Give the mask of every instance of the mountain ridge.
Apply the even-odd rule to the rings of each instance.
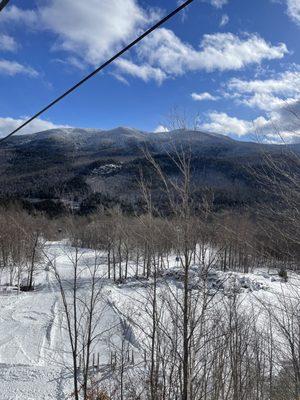
[[[139,172],[141,168],[147,168],[147,160],[145,156],[145,149],[160,161],[166,170],[173,174],[178,175],[167,156],[176,149],[185,150],[191,154],[195,181],[200,190],[211,188],[217,192],[221,203],[245,203],[258,194],[247,167],[264,164],[264,154],[268,153],[283,159],[288,158],[290,150],[300,153],[300,146],[295,145],[287,147],[278,145],[238,141],[223,135],[192,130],[178,130],[158,133],[142,131],[133,128],[119,127],[110,130],[71,128],[53,129],[28,135],[14,136],[0,146],[0,197],[11,197],[19,199],[75,199],[86,204],[89,198],[99,194],[101,203],[103,197],[129,204],[137,200]]]

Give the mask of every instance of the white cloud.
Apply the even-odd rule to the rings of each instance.
[[[252,133],[258,133],[265,136],[268,140],[275,141],[280,141],[282,137],[289,141],[299,141],[300,133],[300,69],[294,66],[294,70],[285,71],[276,75],[269,79],[261,80],[257,79],[253,80],[243,80],[235,78],[230,80],[226,86],[228,90],[227,96],[235,98],[239,102],[249,107],[263,111],[265,114],[257,118],[252,122],[229,117],[223,114],[213,113],[209,115],[209,119],[206,123],[208,129],[219,131],[229,132],[232,128],[236,127],[235,131],[237,135],[244,135]]]
[[[266,94],[257,93],[252,96],[251,97],[242,99],[241,102],[246,105],[252,108],[258,108],[265,111],[270,111],[275,110],[293,103],[296,100],[292,99],[282,99],[278,97],[267,94]]]
[[[287,0],[287,12],[289,16],[293,21],[299,25],[300,25],[300,1],[298,0]]]
[[[165,73],[172,76],[181,75],[189,71],[205,70],[209,72],[215,71],[238,70],[243,68],[248,65],[253,63],[260,64],[263,60],[280,59],[288,52],[286,45],[282,43],[274,46],[267,42],[257,34],[245,35],[242,38],[231,33],[227,33],[205,34],[200,45],[200,51],[188,44],[183,42],[170,30],[163,28],[156,31],[149,37],[138,47],[137,52],[139,59],[148,64],[154,67],[162,69]]]
[[[130,84],[128,80],[120,73],[114,72],[112,72],[111,75],[113,76],[120,82],[127,86],[130,86]]]
[[[132,76],[137,77],[147,82],[153,79],[160,85],[168,76],[159,68],[155,68],[151,66],[146,64],[140,65],[135,64],[131,61],[123,58],[116,61],[116,64],[120,70],[124,73]]]
[[[49,121],[41,119],[37,119],[33,121],[16,134],[29,134],[39,132],[50,129],[63,128],[70,127],[65,125],[57,125]],[[19,126],[26,121],[27,118],[21,118],[17,119],[6,117],[0,117],[0,137],[4,137],[14,130]]]
[[[281,143],[282,141],[289,142],[299,142],[300,138],[300,101],[290,108],[283,108],[278,112],[269,114],[267,117],[260,116],[252,120],[245,120],[230,116],[226,113],[222,112],[212,112],[208,114],[207,121],[199,125],[199,129],[226,135],[234,135],[241,137],[248,135],[254,135],[264,141]]]
[[[262,93],[273,94],[292,95],[300,93],[300,71],[286,71],[277,75],[277,76],[271,79],[263,80],[259,80],[245,81],[238,79],[232,79],[229,83],[229,87],[240,92],[247,93]]]
[[[275,111],[271,112],[267,114],[266,123],[261,129],[261,133],[262,133],[271,138],[284,138],[289,141],[295,142],[299,142],[300,136],[300,100],[294,100],[293,103],[288,103],[283,106]]]
[[[246,135],[253,130],[253,123],[249,121],[239,119],[235,117],[231,117],[223,112],[212,112],[208,114],[208,122],[201,124],[198,128],[208,131],[222,134],[226,135],[230,134],[234,134],[240,137]]]
[[[195,101],[204,101],[206,100],[215,101],[219,99],[217,96],[214,96],[207,92],[202,92],[204,93],[192,93],[191,96]]]
[[[11,76],[16,76],[14,75],[21,74],[26,75],[30,77],[36,77],[38,76],[38,72],[34,69],[28,66],[25,66],[17,62],[13,61],[9,61],[4,59],[0,59],[0,74]]]
[[[222,27],[226,26],[228,24],[229,20],[229,18],[227,14],[223,14],[225,15],[222,15],[219,26]]]
[[[282,107],[285,107],[294,103],[300,98],[300,70],[295,70],[293,71],[288,71],[278,74],[273,79],[259,80],[249,80],[249,81],[238,79],[234,79],[230,80],[227,86],[230,92],[235,94],[238,97],[239,101],[248,106],[258,108],[264,111],[274,111]]]
[[[159,125],[154,131],[154,133],[156,133],[169,132],[169,129],[166,127],[162,125]]]
[[[7,7],[1,12],[0,17],[0,24],[9,24],[19,22],[25,23],[33,26],[39,22],[37,14],[35,10],[29,10],[21,9],[15,6],[15,5],[11,5],[13,6]]]
[[[40,8],[39,13],[43,22],[47,28],[59,35],[59,46],[67,51],[84,52],[87,58],[91,63],[95,64],[107,57],[121,45],[127,42],[140,29],[153,20],[154,16],[146,13],[142,8],[140,8],[135,0],[91,0],[87,3],[80,0],[64,0],[63,5],[61,0],[52,0],[47,6]]]
[[[69,53],[78,60],[93,65],[97,65],[134,37],[141,31],[158,18],[160,11],[146,10],[140,7],[137,0],[91,0],[87,3],[80,0],[49,0],[45,2],[40,2],[35,10],[21,10],[15,6],[5,9],[0,18],[0,22],[24,22],[30,25],[33,29],[47,30],[55,34],[56,38],[54,49],[62,49]],[[183,42],[173,31],[163,28],[155,31],[137,47],[130,65],[125,61],[119,63],[126,73],[136,76],[146,81],[153,78],[159,83],[167,77],[172,77],[192,71],[204,70],[209,72],[217,70],[222,71],[241,69],[250,64],[259,64],[264,60],[281,59],[288,52],[285,44],[272,45],[256,34],[251,34],[240,36],[228,33],[205,34],[198,49],[187,43]],[[223,0],[209,0],[212,5],[219,8],[227,2]],[[137,70],[141,66],[141,73]]]
[[[0,20],[2,23],[9,22],[23,22],[35,29],[44,30],[48,30],[55,34],[57,38],[55,47],[79,55],[83,59],[91,64],[95,65],[107,58],[123,44],[127,43],[131,39],[142,29],[158,17],[158,13],[152,10],[146,11],[139,6],[136,0],[91,0],[83,2],[82,0],[50,0],[46,2],[41,2],[37,9],[33,10],[24,10],[20,9],[15,6],[7,8],[1,15]]]
[[[0,51],[8,51],[12,52],[16,51],[18,46],[16,42],[13,37],[10,36],[5,34],[0,34]]]
[[[228,3],[228,0],[210,0],[210,2],[213,6],[217,8],[221,8]]]

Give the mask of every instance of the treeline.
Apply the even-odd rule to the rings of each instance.
[[[18,287],[22,286],[28,290],[32,290],[34,285],[34,276],[37,268],[43,260],[43,249],[49,227],[47,219],[41,215],[37,216],[33,216],[18,207],[0,208],[0,275],[2,284],[17,285]]]
[[[134,266],[136,276],[144,276],[148,277],[152,274],[151,267],[153,258],[157,260],[157,264],[160,269],[167,268],[170,258],[180,252],[181,245],[180,240],[181,222],[175,217],[167,218],[153,217],[146,214],[136,217],[128,216],[121,212],[120,208],[116,208],[107,212],[100,211],[88,217],[78,217],[72,220],[71,226],[82,247],[100,250],[106,253],[108,270],[108,276],[114,279],[126,279],[128,275],[128,265]],[[256,268],[274,268],[294,270],[299,270],[300,254],[300,248],[294,243],[290,243],[282,237],[278,236],[278,227],[274,221],[247,214],[225,213],[221,214],[211,214],[205,218],[191,215],[186,223],[190,226],[190,245],[193,251],[193,260],[195,264],[202,260],[208,248],[217,258],[214,265],[224,271],[251,272]]]
[[[98,250],[106,254],[107,272],[108,278],[118,281],[126,280],[129,276],[150,277],[153,273],[153,259],[161,272],[169,267],[169,260],[180,253],[181,243],[181,221],[173,217],[164,218],[145,214],[138,216],[129,216],[123,213],[119,207],[109,210],[98,209],[98,212],[86,217],[71,216],[57,219],[48,219],[42,214],[31,215],[18,207],[0,208],[0,268],[10,270],[9,284],[18,284],[21,276],[26,270],[28,275],[27,281],[29,286],[33,286],[33,276],[38,263],[42,259],[44,244],[48,239],[76,238],[76,242],[80,247]],[[190,227],[189,245],[193,251],[193,264],[199,264],[209,250],[214,256],[214,266],[224,271],[252,272],[256,268],[275,268],[283,270],[299,270],[300,254],[299,245],[278,234],[279,229],[283,230],[282,222],[261,218],[255,215],[230,213],[209,214],[204,216],[192,215],[186,222]]]

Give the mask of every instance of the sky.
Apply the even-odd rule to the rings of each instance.
[[[28,126],[20,133],[30,133],[58,127],[77,127],[107,129],[125,126],[147,131],[169,130],[175,113],[187,120],[189,125],[201,130],[223,134],[239,140],[254,140],[299,142],[300,132],[300,0],[195,0],[186,10],[153,33],[135,48]],[[9,6],[0,13],[0,137],[5,135],[96,67],[177,6],[179,0],[85,0],[10,0]]]

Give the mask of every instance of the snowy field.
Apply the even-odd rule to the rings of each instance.
[[[44,264],[37,272],[35,279],[36,291],[28,293],[0,294],[0,400],[59,400],[70,398],[72,391],[72,377],[69,368],[71,364],[71,357],[65,318],[59,289],[55,275]],[[143,361],[143,349],[148,336],[138,326],[147,326],[147,307],[146,300],[149,283],[144,280],[130,280],[126,283],[115,285],[104,278],[101,299],[98,306],[100,315],[98,325],[99,339],[95,345],[95,358],[99,357],[100,374],[105,375],[105,366],[110,363],[114,350],[126,345],[127,355],[137,363]],[[258,310],[262,300],[269,301],[276,305],[282,295],[298,291],[298,276],[292,276],[286,285],[276,274],[260,270],[247,275],[231,273],[213,272],[209,278],[212,282],[211,291],[216,290],[216,285],[222,286],[219,296],[226,296],[233,286],[240,292],[241,301],[246,308],[253,307]],[[51,243],[47,249],[49,259],[54,260],[57,269],[67,282],[73,272],[72,251],[61,243]],[[182,284],[178,276],[180,272],[174,263],[167,275],[168,286],[174,293],[181,289]],[[80,262],[83,267],[94,262],[94,252],[85,250],[80,253]],[[104,254],[102,270],[103,277],[106,272],[105,259]],[[88,290],[83,280],[80,291]],[[1,282],[6,279],[2,275]],[[196,274],[196,268],[191,271]]]

